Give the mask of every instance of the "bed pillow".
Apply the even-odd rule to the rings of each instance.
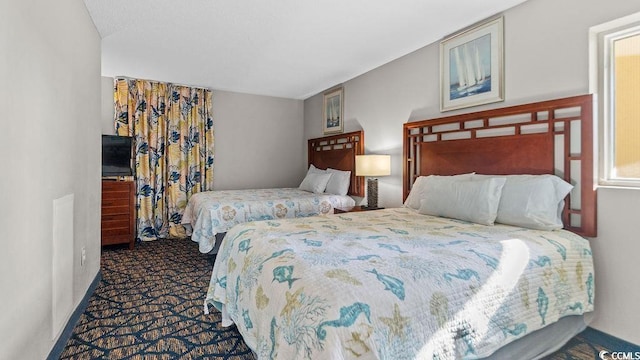
[[[421,176],[416,179],[404,203],[404,207],[408,207],[418,211],[421,205],[421,200],[424,196],[425,188],[426,190],[427,183],[437,183],[457,181],[461,181],[470,180],[473,173],[464,174],[449,176],[441,176],[437,175]]]
[[[350,184],[351,176],[351,171],[343,171],[331,168],[327,168],[326,172],[331,174],[331,177],[326,187],[326,192],[332,194],[345,196],[348,193]]]
[[[316,167],[312,164],[309,167],[307,174],[312,173],[314,173],[323,174],[327,172],[326,170],[320,169]]]
[[[493,225],[496,218],[502,192],[506,179],[497,177],[474,181],[469,180],[465,181],[431,181],[427,179],[425,188],[418,213],[457,219],[485,225]]]
[[[554,230],[561,229],[563,225],[561,216],[564,205],[564,199],[573,187],[559,177],[552,175],[509,175],[503,189],[497,215],[496,222],[511,225],[540,230]],[[492,175],[474,175],[474,180],[485,179]]]
[[[306,176],[303,180],[299,187],[300,190],[302,190],[320,194],[320,193],[324,193],[328,182],[332,175],[333,174],[327,173],[322,173],[308,172]]]

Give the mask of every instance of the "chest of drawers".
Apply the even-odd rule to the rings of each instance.
[[[134,249],[135,239],[135,191],[133,181],[114,181],[102,180],[101,231],[101,245],[107,245],[128,243],[130,249]]]

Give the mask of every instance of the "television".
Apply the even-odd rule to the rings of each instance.
[[[107,135],[102,135],[102,177],[115,176],[131,176],[132,174],[131,162],[132,156],[132,137],[127,136]]]

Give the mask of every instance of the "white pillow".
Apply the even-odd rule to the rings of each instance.
[[[327,168],[326,172],[331,174],[331,177],[327,185],[326,190],[327,193],[338,195],[347,195],[349,190],[351,175],[351,171],[343,171],[335,169]]]
[[[466,181],[471,180],[472,173],[467,174],[463,174],[450,176],[441,176],[437,175],[421,176],[416,179],[411,189],[411,190],[404,203],[404,206],[417,210],[421,207],[421,200],[424,196],[424,193],[428,182],[441,182],[462,181]]]
[[[427,182],[418,213],[452,218],[487,225],[493,225],[496,218],[502,190],[506,180],[505,178],[487,178],[489,179],[474,181],[443,181],[439,180],[433,181],[427,178]]]
[[[320,173],[308,172],[306,176],[303,180],[299,187],[299,189],[315,193],[324,193],[328,182],[332,175],[329,173]]]
[[[561,216],[564,205],[564,199],[573,187],[559,177],[552,175],[508,175],[503,189],[496,220],[499,223],[541,230],[557,230],[563,227]],[[474,180],[487,179],[493,175],[474,175]]]
[[[326,173],[326,170],[324,170],[317,168],[312,164],[309,166],[308,173],[306,174],[313,173],[317,173],[322,174]]]

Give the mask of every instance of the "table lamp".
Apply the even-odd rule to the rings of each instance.
[[[364,176],[371,177],[386,176],[390,175],[390,155],[356,155],[356,166],[355,170],[356,176]],[[378,208],[378,178],[368,178],[367,183],[367,208],[375,209]]]

